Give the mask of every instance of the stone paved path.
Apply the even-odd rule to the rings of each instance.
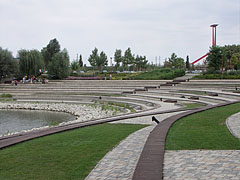
[[[219,179],[240,180],[240,150],[236,151],[232,150],[223,151],[201,150],[187,150],[185,151],[166,151],[164,158],[164,180],[193,180],[204,179],[215,180]],[[104,157],[92,171],[86,179],[87,180],[131,180],[141,152],[148,136],[154,127],[154,124],[151,120],[151,116],[146,117],[134,118],[118,122],[112,122],[115,123],[152,124],[148,127],[140,130],[132,134],[124,140],[115,148]],[[156,115],[156,118],[161,121],[162,120],[177,113]],[[233,116],[236,121],[240,116],[240,112],[237,116]],[[237,120],[232,126],[236,127]]]
[[[232,134],[240,139],[240,112],[238,113],[237,113],[231,116],[227,119],[226,123],[229,129]]]
[[[145,117],[141,117],[128,119],[111,123],[119,123],[142,124],[147,124],[151,126],[142,129],[130,135],[111,151],[104,156],[104,157],[97,165],[88,176],[85,180],[131,180],[139,158],[141,153],[149,134],[156,125],[156,123],[152,121],[151,116],[147,116]],[[174,113],[170,113],[158,115],[154,116],[160,121],[161,121],[168,117],[180,112],[176,112]]]
[[[166,151],[164,158],[165,158],[164,163],[164,180],[201,180],[199,179],[208,180],[240,180],[240,150],[235,151],[233,150],[224,150],[220,151],[220,150],[216,151],[210,150],[186,150],[184,151]]]

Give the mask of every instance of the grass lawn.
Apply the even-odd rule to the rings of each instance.
[[[101,158],[110,150],[130,134],[146,126],[142,125],[116,124],[103,124],[69,131],[36,139],[0,150],[0,179],[5,180],[67,180],[84,179],[90,172]]]
[[[183,108],[188,109],[200,107],[207,106],[205,104],[197,103],[182,103],[185,107]]]
[[[235,113],[240,112],[240,103],[238,103],[222,107],[216,108],[195,114],[183,118],[174,123],[169,132],[167,136],[166,143],[166,150],[188,150],[201,149],[222,150],[240,150],[240,140],[231,134],[226,126],[225,122],[228,117]]]

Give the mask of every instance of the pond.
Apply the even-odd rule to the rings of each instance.
[[[55,125],[64,122],[75,120],[75,117],[72,115],[67,113],[57,112],[44,111],[30,110],[0,110],[0,135],[1,135],[14,132],[19,132],[23,130],[29,130],[29,129],[41,127],[51,125]]]

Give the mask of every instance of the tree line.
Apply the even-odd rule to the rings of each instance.
[[[229,70],[239,70],[240,68],[240,45],[226,45],[222,47],[218,46],[211,47],[210,50],[209,54],[206,60],[207,60],[207,63],[209,70],[215,71],[222,70],[220,71]]]
[[[56,38],[51,40],[50,41],[45,48],[44,46],[41,51],[35,50],[37,49],[32,50],[28,50],[24,49],[19,50],[17,54],[17,58],[14,58],[12,54],[9,50],[0,48],[0,73],[1,71],[0,78],[5,77],[9,75],[17,75],[21,77],[26,76],[38,76],[46,70],[50,76],[57,79],[62,79],[68,76],[69,72],[69,57],[68,53],[66,49],[61,50],[60,45]]]
[[[116,49],[115,53],[114,54],[113,60],[115,63],[115,69],[120,69],[120,68],[124,70],[131,70],[135,69],[136,70],[140,70],[146,68],[148,63],[146,56],[137,55],[133,54],[132,53],[130,48],[128,48],[123,54],[121,49]],[[93,68],[97,70],[102,71],[104,67],[108,66],[108,62],[109,60],[105,52],[103,51],[102,50],[99,54],[99,50],[95,47],[92,51],[88,59],[88,61]],[[83,66],[81,55],[80,56],[79,60],[75,60],[71,63],[71,67],[73,70],[77,70]]]
[[[53,78],[60,79],[64,79],[69,75],[70,71],[79,70],[79,68],[83,67],[83,61],[81,55],[75,60],[70,64],[69,56],[66,49],[61,49],[60,45],[56,38],[51,40],[50,40],[48,44],[39,51],[35,49],[31,50],[22,49],[18,51],[16,59],[8,49],[4,49],[0,47],[0,79],[10,75],[26,76],[37,76],[43,72],[47,70],[49,76]],[[217,46],[211,47],[208,57],[206,59],[206,64],[208,69],[213,71],[222,70],[240,70],[240,45],[227,45],[222,47]],[[149,63],[146,56],[138,55],[133,54],[130,48],[127,48],[124,52],[120,49],[116,49],[114,55],[113,60],[116,64],[114,66],[116,70],[143,70],[154,65]],[[108,65],[108,58],[105,52],[101,51],[101,52],[95,47],[88,58],[90,64],[94,69],[102,71],[104,67]],[[177,69],[191,69],[188,55],[185,63],[183,58],[179,57],[173,52],[170,57],[164,61],[164,67],[168,68]]]

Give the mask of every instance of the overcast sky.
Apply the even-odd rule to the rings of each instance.
[[[30,0],[0,0],[0,47],[12,51],[15,57],[19,49],[36,49],[40,50],[48,44],[51,39],[57,38],[61,46],[61,49],[66,48],[69,53],[71,61],[77,57],[77,53],[83,56],[84,63],[89,64],[87,60],[92,50],[96,47],[107,54],[108,58],[113,57],[115,50],[121,48],[124,52],[129,46],[133,54],[146,55],[149,61],[155,63],[155,56],[161,59],[161,63],[174,52],[180,57],[186,58],[188,54],[191,62],[208,52],[211,43],[211,30],[210,25],[214,23],[220,24],[217,28],[217,45],[240,44],[240,0],[134,0]]]

